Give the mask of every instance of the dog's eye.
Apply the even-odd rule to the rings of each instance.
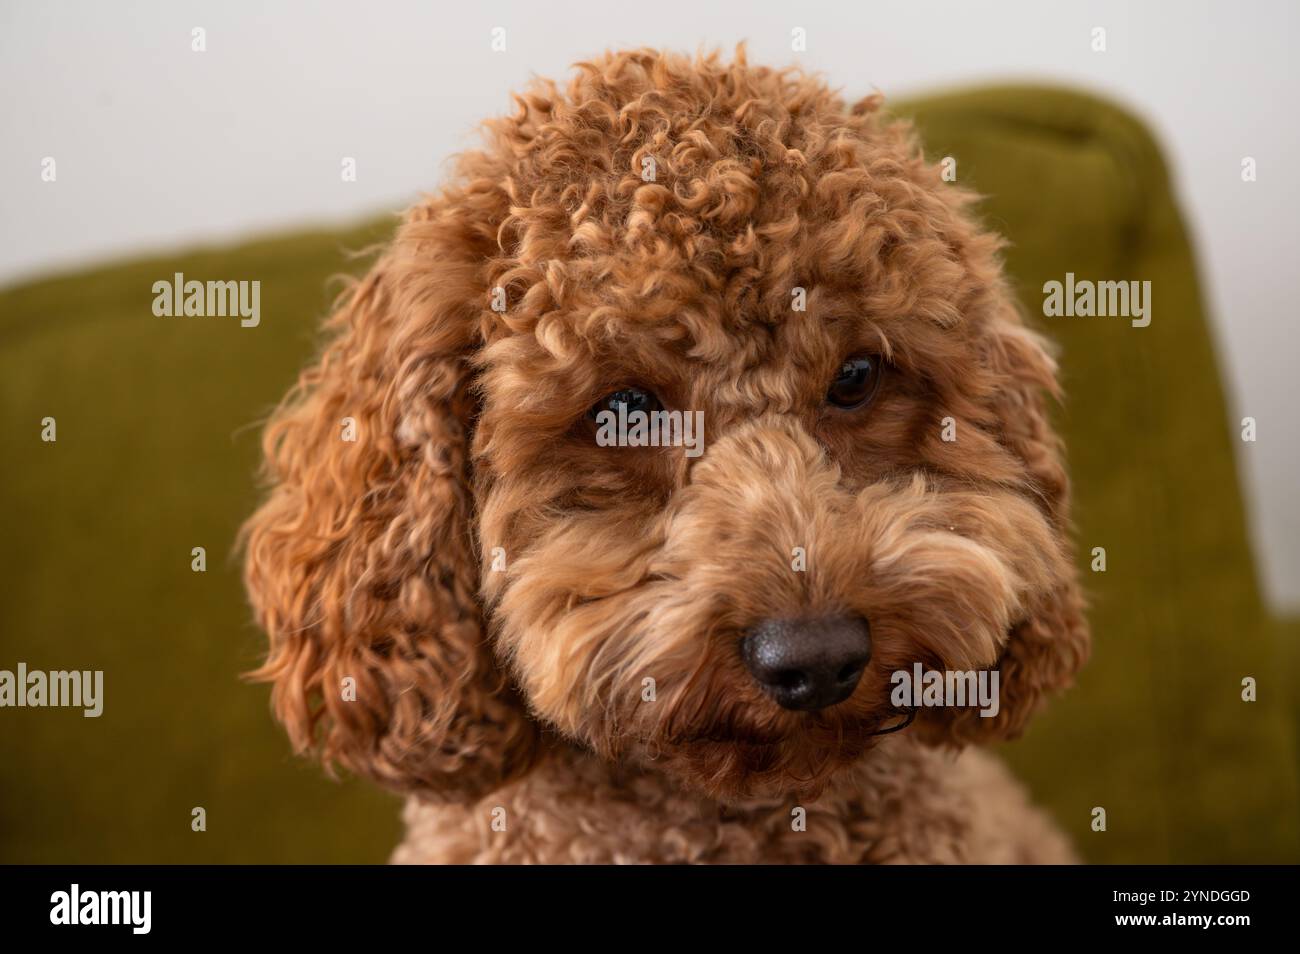
[[[629,387],[612,392],[592,406],[588,414],[594,421],[601,412],[608,411],[618,415],[621,406],[626,408],[625,413],[629,414],[638,410],[648,414],[661,409],[662,405],[654,394],[641,388]]]
[[[827,393],[827,401],[834,406],[844,409],[855,409],[867,404],[875,394],[881,375],[880,360],[872,356],[858,356],[846,360],[840,368]]]

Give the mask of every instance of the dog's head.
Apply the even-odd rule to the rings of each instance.
[[[908,714],[890,699],[896,670],[997,670],[1001,709],[990,719],[969,708],[926,709],[908,730],[940,745],[1015,735],[1048,691],[1064,687],[1086,655],[1087,638],[1068,540],[1067,481],[1043,402],[1055,389],[1053,360],[1020,319],[1000,275],[998,244],[967,215],[970,197],[925,163],[906,126],[881,119],[872,98],[848,108],[819,82],[798,74],[641,51],[583,64],[566,91],[542,83],[518,99],[514,114],[490,124],[489,146],[463,157],[456,182],[412,211],[387,250],[331,320],[332,340],[269,424],[265,441],[272,495],[245,527],[248,590],[272,645],[261,676],[274,682],[274,705],[296,743],[399,790],[468,797],[528,770],[553,732],[609,758],[647,761],[720,798],[783,790],[815,791]],[[608,446],[607,411],[680,412],[653,419],[686,446]]]

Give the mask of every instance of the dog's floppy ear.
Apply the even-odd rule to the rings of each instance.
[[[350,291],[328,323],[330,342],[271,418],[263,439],[270,496],[243,528],[246,585],[259,622],[271,638],[268,659],[252,677],[273,683],[273,706],[298,751],[317,748],[328,766],[337,763],[397,791],[461,797],[484,793],[528,767],[536,748],[536,728],[495,666],[486,638],[477,597],[478,575],[467,431],[474,415],[469,362],[475,343],[482,297],[473,245],[484,237],[453,204],[434,201],[414,211],[386,253]]]
[[[939,737],[950,742],[987,741],[1017,737],[1050,695],[1067,688],[1088,657],[1090,642],[1082,593],[1073,562],[1070,517],[1069,483],[1063,460],[1062,444],[1050,424],[1046,400],[1060,397],[1056,365],[1044,340],[1024,326],[1008,292],[998,289],[999,305],[983,336],[982,362],[989,377],[989,407],[998,424],[1000,442],[1023,462],[1031,491],[1054,530],[1060,553],[1044,555],[1044,560],[1057,568],[1057,585],[1025,607],[1024,617],[1012,627],[997,667],[999,674],[999,712],[986,719],[974,708],[937,710]]]

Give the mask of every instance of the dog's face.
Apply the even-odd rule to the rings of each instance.
[[[543,85],[520,99],[516,114],[493,124],[492,146],[463,160],[461,182],[412,212],[395,242],[335,318],[338,335],[267,430],[272,496],[247,527],[249,589],[273,643],[266,667],[280,715],[303,748],[322,731],[325,754],[401,790],[480,793],[529,768],[549,727],[606,757],[652,764],[720,798],[785,791],[813,794],[907,715],[889,700],[896,670],[999,670],[1000,712],[987,720],[971,709],[925,711],[910,729],[937,744],[1016,734],[1047,691],[1065,685],[1087,651],[1068,538],[1065,477],[1043,407],[1055,368],[1037,339],[1023,328],[1000,278],[996,244],[964,212],[970,199],[926,165],[903,127],[881,123],[870,100],[850,110],[817,82],[764,70],[636,52],[587,66],[564,94]],[[600,411],[665,411],[703,426],[693,446],[606,446]],[[342,418],[356,422],[356,442],[340,439]]]

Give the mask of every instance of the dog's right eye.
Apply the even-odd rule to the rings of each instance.
[[[662,405],[652,392],[637,387],[629,387],[615,391],[604,397],[589,409],[588,416],[593,420],[597,420],[599,414],[606,411],[618,415],[621,407],[626,409],[624,413],[629,414],[635,411],[640,411],[648,414],[661,409]]]

